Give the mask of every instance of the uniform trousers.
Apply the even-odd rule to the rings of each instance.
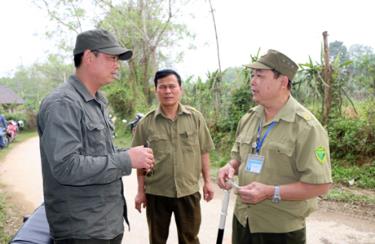
[[[198,234],[201,222],[201,215],[200,202],[201,196],[199,192],[179,198],[173,198],[148,194],[146,194],[147,202],[146,214],[148,223],[150,244],[165,244],[168,238],[170,222],[172,213],[174,214],[178,235],[178,244],[199,244]]]
[[[296,231],[284,233],[251,233],[251,230],[249,230],[249,225],[247,221],[246,227],[242,226],[234,214],[232,224],[232,244],[306,244],[306,237],[305,228]]]

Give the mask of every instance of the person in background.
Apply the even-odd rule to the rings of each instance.
[[[2,114],[0,114],[0,149],[6,147],[6,146],[8,142],[7,141],[6,134],[7,126],[7,122],[4,115]]]
[[[123,193],[122,175],[130,175],[132,168],[139,168],[152,169],[154,162],[152,149],[141,146],[123,150],[116,149],[112,141],[113,127],[107,111],[108,102],[99,90],[103,86],[109,84],[117,77],[120,60],[127,60],[132,57],[132,52],[120,46],[114,36],[106,30],[96,29],[80,33],[77,37],[73,53],[76,71],[68,80],[45,98],[41,104],[37,119],[40,142],[45,207],[51,235],[55,244],[81,244],[85,243],[96,244],[120,244],[124,233],[123,219],[127,220],[126,202]]]
[[[5,128],[6,130],[7,126],[7,121],[4,115],[2,114],[0,114],[0,127]]]
[[[229,180],[236,174],[239,178],[238,195],[234,212],[232,239],[232,244],[273,244],[306,243],[305,229],[306,225],[305,219],[317,206],[317,197],[327,192],[332,182],[328,137],[326,131],[312,113],[294,99],[291,93],[291,86],[298,67],[290,58],[276,50],[269,50],[263,57],[248,66],[252,69],[251,84],[252,98],[258,105],[250,110],[240,120],[237,129],[235,142],[231,151],[231,159],[228,164],[221,168],[218,173],[218,185],[225,190],[230,188]]]
[[[146,145],[153,149],[155,157],[155,168],[150,171],[138,170],[138,191],[135,201],[135,208],[141,212],[142,205],[146,207],[150,244],[166,244],[169,232],[169,228],[172,212],[174,215],[180,244],[190,244],[199,243],[198,234],[201,222],[201,217],[199,183],[201,173],[203,177],[203,197],[207,202],[214,198],[209,169],[210,162],[209,153],[214,147],[210,134],[202,114],[194,108],[180,104],[182,92],[180,75],[175,70],[166,69],[156,72],[154,79],[155,92],[159,102],[159,106],[147,114],[138,124],[135,129],[132,146]]]

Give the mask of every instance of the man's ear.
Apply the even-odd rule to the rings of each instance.
[[[289,78],[285,75],[283,75],[281,76],[282,80],[282,87],[288,89]]]
[[[86,62],[91,62],[93,58],[92,55],[94,54],[88,49],[86,49],[83,54],[82,59],[83,62],[88,63]]]

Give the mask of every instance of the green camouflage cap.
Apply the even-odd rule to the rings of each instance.
[[[273,69],[282,74],[287,76],[289,80],[293,79],[298,69],[298,67],[296,63],[288,57],[282,53],[278,51],[270,49],[270,50],[257,61],[251,64],[250,64],[246,66],[255,69]]]
[[[94,29],[96,30],[91,30],[80,33],[77,37],[75,47],[73,53],[75,55],[81,53],[83,53],[86,49],[98,51],[104,53],[111,55],[115,55],[119,57],[120,60],[129,60],[132,56],[132,51],[125,48],[121,47],[115,37],[109,32],[105,30],[101,29]]]

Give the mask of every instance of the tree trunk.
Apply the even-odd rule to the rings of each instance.
[[[215,34],[216,43],[217,51],[218,67],[218,71],[219,72],[215,73],[214,72],[212,89],[213,89],[214,101],[215,116],[216,118],[220,111],[221,99],[221,86],[222,74],[220,57],[220,53],[218,36],[214,12],[212,5],[211,0],[209,0],[210,10],[212,16]]]
[[[323,114],[323,125],[327,125],[329,120],[329,116],[331,108],[332,102],[332,69],[330,64],[329,55],[328,35],[328,31],[324,31],[323,33],[324,49],[324,70],[323,68],[324,76],[324,93]]]

